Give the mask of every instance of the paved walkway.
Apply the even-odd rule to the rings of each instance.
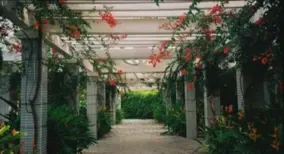
[[[158,124],[153,120],[124,120],[122,124],[114,126],[111,132],[107,134],[105,138],[98,141],[98,144],[90,148],[89,150],[85,151],[85,154],[190,154],[199,147],[198,143],[194,141],[188,140],[184,138],[176,136],[163,136],[159,134],[166,131],[162,125]]]

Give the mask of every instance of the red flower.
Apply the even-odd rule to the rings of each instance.
[[[193,82],[190,82],[186,84],[186,90],[189,90],[194,88],[195,87]]]
[[[221,6],[220,6],[217,4],[210,9],[210,14],[214,14],[218,12],[218,13],[222,13],[222,9]]]
[[[111,86],[115,86],[116,85],[115,80],[111,79],[108,81]]]
[[[257,61],[257,57],[255,55],[253,58],[253,61]]]
[[[263,18],[261,17],[256,21],[255,22],[256,25],[260,25],[263,21]]]
[[[191,60],[191,56],[190,55],[186,55],[184,59],[185,59],[186,63],[187,62]]]
[[[188,73],[186,69],[184,69],[180,71],[182,75],[187,75]]]
[[[66,3],[66,0],[59,0],[59,4],[62,5]]]
[[[266,57],[264,57],[261,59],[261,63],[264,65],[267,64],[268,60]]]
[[[223,52],[225,53],[223,54],[228,54],[229,50],[229,47],[225,47]]]
[[[81,35],[79,31],[77,30],[73,32],[72,33],[72,37],[75,38],[80,38]]]
[[[154,68],[158,62],[159,64],[160,62],[160,57],[156,54],[155,53],[153,54],[149,57],[149,60],[150,58],[149,63],[153,65]]]
[[[21,50],[21,45],[19,44],[15,45],[14,43],[12,46],[12,50],[17,51],[15,52],[20,52]]]
[[[53,47],[52,49],[52,53],[55,54],[56,52],[56,51]]]
[[[49,24],[49,20],[47,19],[42,19],[42,23],[45,24]]]
[[[213,16],[212,19],[214,23],[219,24],[223,22],[223,18],[222,20],[221,16]]]
[[[121,70],[119,70],[118,73],[120,76],[125,73]]]
[[[103,13],[104,14],[100,13],[102,20],[102,21],[106,21],[110,27],[115,27],[117,25],[117,21],[110,12],[105,12]]]

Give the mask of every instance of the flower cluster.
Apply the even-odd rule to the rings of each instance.
[[[14,26],[12,22],[7,19],[0,18],[0,49],[2,53],[7,52],[20,52],[22,47],[21,42],[15,35],[15,33],[18,29],[15,27]]]
[[[118,22],[117,19],[115,19],[111,12],[106,11],[104,12],[99,12],[100,16],[101,16],[101,20],[104,21],[112,28],[116,26]]]

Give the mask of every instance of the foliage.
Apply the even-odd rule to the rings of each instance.
[[[214,122],[210,128],[205,128],[204,131],[207,138],[208,149],[209,153],[216,154],[228,154],[226,153],[235,154],[243,153],[246,154],[264,154],[269,153],[274,154],[283,153],[283,142],[280,138],[280,129],[282,116],[281,114],[281,110],[274,108],[256,109],[252,112],[244,114],[242,110],[236,115],[232,115],[232,107],[228,107],[226,111],[221,115],[216,117]]]
[[[122,110],[120,109],[116,109],[116,124],[120,124],[122,121],[124,117],[124,114]]]
[[[185,109],[183,105],[179,103],[176,103],[173,107],[169,109],[168,114],[166,118],[167,119],[166,123],[165,123],[168,129],[168,133],[171,134],[177,135],[185,137],[186,135],[186,124],[185,113]]]
[[[48,124],[47,122],[48,130],[48,139],[47,144],[48,148],[48,153],[64,153],[68,154],[73,153],[82,153],[82,150],[87,148],[91,145],[95,143],[95,139],[90,129],[91,126],[90,123],[86,117],[82,115],[78,115],[74,114],[74,108],[67,105],[59,105],[55,105],[49,106],[48,111]]]
[[[161,98],[157,91],[132,91],[134,92],[130,92],[123,95],[122,98],[121,103],[122,101],[122,109],[124,113],[125,118],[129,118],[148,119],[153,118],[153,112],[154,104],[161,101]]]
[[[112,120],[111,116],[109,112],[103,109],[100,109],[98,112],[98,118],[97,116],[98,120],[97,123],[98,127],[97,125],[98,131],[98,137],[99,139],[103,137],[104,137],[105,134],[109,133],[112,127]]]
[[[161,101],[160,102],[156,102],[154,105],[153,113],[153,117],[156,121],[160,123],[164,123],[164,125],[167,121],[166,105],[165,102]]]
[[[20,151],[21,145],[19,141],[21,137],[25,136],[23,135],[25,134],[21,133],[15,129],[14,129],[10,126],[3,123],[5,122],[1,121],[0,122],[0,152],[1,154],[5,154],[16,153]]]

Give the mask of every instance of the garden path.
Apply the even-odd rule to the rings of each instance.
[[[157,124],[154,120],[124,120],[121,124],[115,125],[110,133],[106,135],[106,137],[98,141],[98,144],[85,151],[84,154],[192,154],[193,151],[199,147],[198,143],[192,140],[188,140],[184,138],[177,136],[168,136],[160,135],[161,133],[166,131],[161,124]]]

